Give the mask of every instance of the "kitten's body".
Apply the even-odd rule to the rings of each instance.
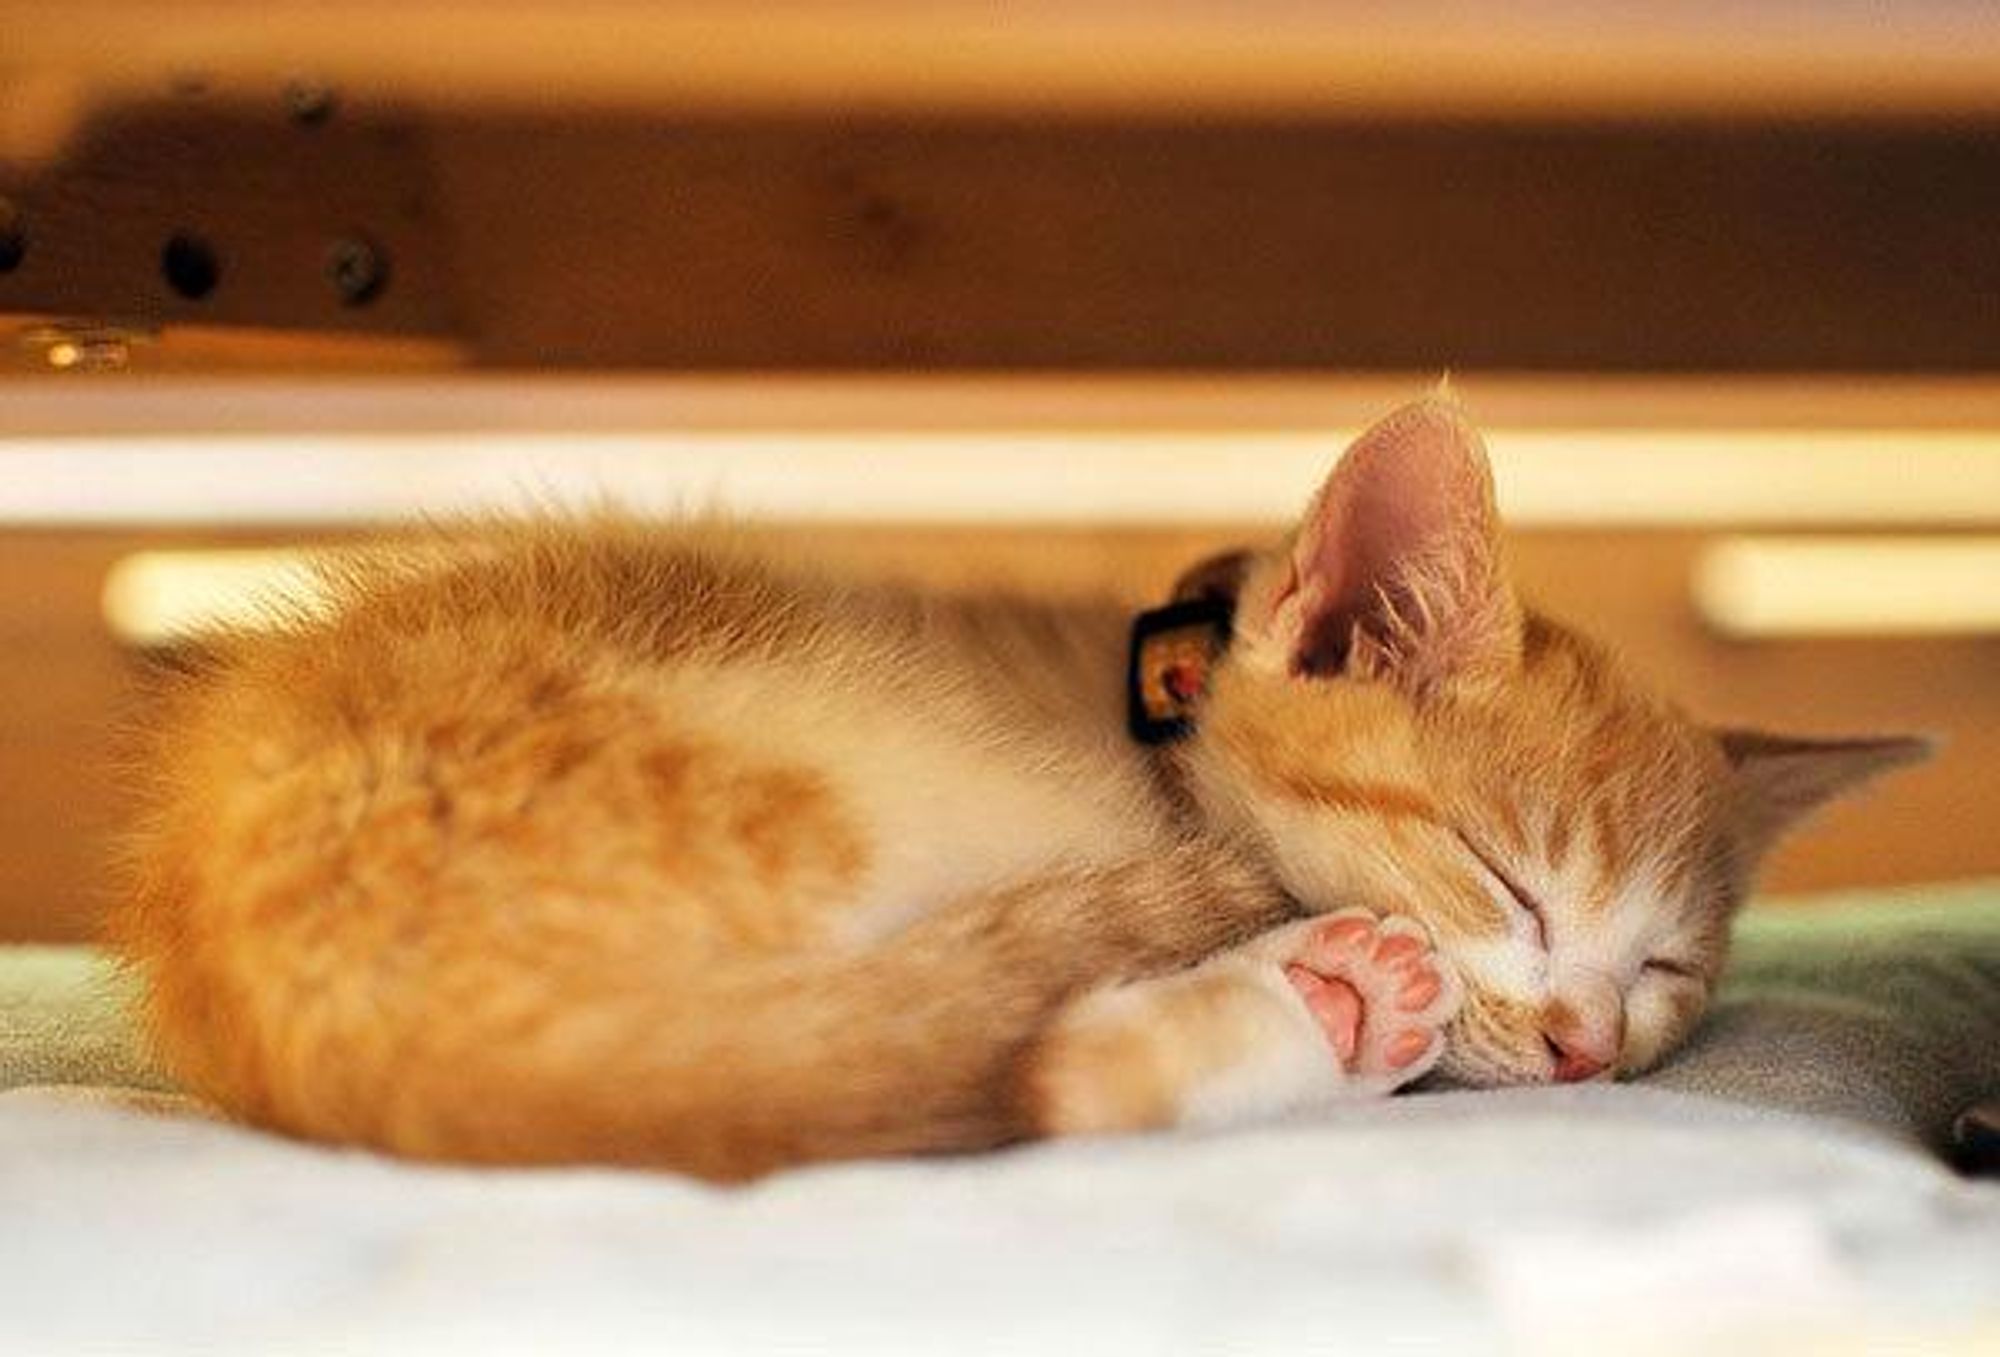
[[[1055,1004],[1091,981],[1188,963],[1284,915],[1283,898],[1177,814],[1148,755],[1124,736],[1120,701],[1126,614],[998,599],[963,602],[830,583],[743,556],[724,542],[601,525],[525,529],[443,549],[444,569],[413,563],[397,585],[371,582],[331,627],[246,641],[168,717],[166,785],[146,857],[156,873],[124,929],[132,951],[155,961],[153,1009],[170,1064],[222,1104],[262,1123],[452,1158],[663,1160],[726,1175],[815,1154],[981,1146],[1026,1133],[1012,1066]]]
[[[1123,687],[1129,617],[1120,609],[932,596],[828,580],[702,535],[606,524],[496,529],[351,575],[331,618],[225,642],[208,672],[170,697],[156,740],[157,798],[139,847],[140,883],[114,930],[148,981],[153,1027],[170,1068],[237,1116],[299,1134],[463,1161],[655,1163],[730,1178],[816,1157],[989,1146],[1036,1133],[1218,1119],[1403,1083],[1436,1062],[1465,977],[1461,1072],[1488,1081],[1562,1076],[1578,994],[1554,960],[1523,980],[1507,970],[1519,927],[1455,846],[1481,812],[1442,786],[1431,734],[1478,738],[1482,709],[1517,689],[1547,708],[1504,714],[1525,727],[1587,715],[1640,731],[1617,757],[1656,769],[1681,877],[1635,905],[1598,902],[1605,932],[1679,938],[1694,985],[1655,1003],[1654,1032],[1628,1039],[1623,978],[1608,1052],[1584,1068],[1645,1064],[1687,1029],[1720,959],[1722,924],[1760,844],[1727,830],[1746,795],[1714,740],[1623,684],[1594,650],[1507,607],[1473,620],[1508,637],[1457,637],[1420,688],[1395,682],[1394,626],[1373,660],[1341,647],[1353,677],[1326,678],[1302,658],[1315,633],[1292,624],[1311,529],[1252,573],[1237,636],[1195,740],[1160,754],[1128,739]],[[1624,881],[1646,855],[1605,831],[1592,849],[1599,877]],[[1411,927],[1366,916],[1413,914],[1440,944],[1444,966]],[[1520,851],[1551,828],[1514,807]],[[1626,838],[1670,833],[1633,808]],[[1368,913],[1329,924],[1293,921],[1357,904]],[[1585,947],[1593,977],[1626,964]]]

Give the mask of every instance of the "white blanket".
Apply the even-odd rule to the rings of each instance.
[[[61,1352],[849,1352],[873,1354],[1489,1351],[1578,1354],[2000,1351],[2000,1185],[1959,1180],[1930,1155],[1957,1110],[2000,1089],[2000,883],[1744,917],[1730,983],[1692,1048],[1644,1084],[1409,1096],[1247,1132],[1043,1146],[977,1159],[851,1165],[783,1175],[748,1189],[718,1190],[663,1174],[444,1171],[293,1144],[203,1120],[148,1115],[104,1100],[165,1086],[134,1045],[120,990],[91,954],[17,949],[0,957],[0,1089],[0,1158],[0,1357]]]
[[[1845,1123],[1646,1087],[1593,1087],[1411,1097],[1254,1131],[1043,1146],[980,1159],[860,1164],[783,1175],[747,1189],[718,1190],[673,1177],[605,1172],[485,1172],[423,1168],[296,1145],[201,1120],[148,1116],[52,1088],[0,1094],[0,1352],[125,1350],[224,1353],[411,1352],[1364,1352],[1403,1347],[1544,1352],[1863,1351],[1892,1336],[1922,1351],[2000,1352],[2000,1186],[1959,1180],[1903,1138]]]

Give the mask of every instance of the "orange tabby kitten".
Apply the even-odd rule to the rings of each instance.
[[[1039,1134],[1220,1122],[1400,1087],[1435,1067],[1476,1085],[1574,1079],[1643,1070],[1689,1033],[1722,966],[1729,917],[1773,835],[1825,797],[1922,752],[1913,740],[1814,743],[1708,731],[1642,690],[1596,646],[1521,607],[1503,576],[1489,470],[1477,435],[1440,396],[1397,411],[1350,448],[1287,543],[1191,579],[1186,592],[1234,599],[1222,646],[1172,639],[1169,684],[1191,718],[1178,741],[1142,746],[1125,731],[1126,615],[1008,598],[951,599],[825,579],[698,534],[615,525],[501,528],[345,573],[330,617],[232,638],[169,696],[152,745],[157,787],[115,939],[146,982],[151,1027],[166,1063],[188,1086],[244,1120],[303,1136],[443,1160],[655,1164],[727,1179],[830,1156],[987,1147]]]

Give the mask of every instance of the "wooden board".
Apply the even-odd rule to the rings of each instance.
[[[132,366],[314,369],[314,350],[258,338],[287,332],[385,341],[371,360],[383,372],[450,361],[503,368],[1109,370],[1982,371],[2000,361],[2000,122],[1609,124],[1160,118],[495,112],[346,100],[323,122],[299,124],[276,97],[169,90],[85,121],[57,161],[0,163],[0,195],[13,203],[26,249],[0,277],[0,332],[50,314],[122,322],[159,338],[132,351]],[[378,251],[389,269],[378,293],[347,304],[329,276],[337,251],[358,241]],[[162,260],[188,238],[213,252],[213,289],[185,296]],[[5,344],[0,365],[38,366],[47,348]]]
[[[315,73],[366,91],[536,108],[630,108],[1112,110],[1132,114],[1331,111],[1354,116],[1476,116],[1540,110],[1575,118],[1886,113],[1935,116],[2000,111],[2000,35],[1981,6],[1961,0],[1905,0],[1894,8],[1800,0],[1605,0],[1560,4],[1468,4],[1445,0],[1231,0],[1010,0],[842,0],[837,4],[728,0],[203,0],[68,0],[56,24],[36,0],[4,0],[0,12],[9,63],[129,94],[170,72],[249,81]]]

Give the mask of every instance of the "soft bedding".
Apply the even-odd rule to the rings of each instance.
[[[1364,1350],[1429,1344],[1480,1351],[1865,1351],[1896,1338],[1907,1350],[2000,1352],[2000,1185],[1957,1177],[1932,1152],[1963,1105],[2000,1091],[2000,884],[1749,912],[1729,981],[1698,1041],[1667,1069],[1634,1085],[1416,1094],[1237,1133],[1046,1145],[980,1158],[845,1165],[783,1175],[746,1189],[720,1190],[662,1174],[448,1171],[288,1143],[175,1112],[132,1040],[116,982],[91,953],[21,948],[1,959],[0,1102],[0,1350],[373,1351],[1073,1351]],[[146,1089],[143,1111],[108,1092]]]

